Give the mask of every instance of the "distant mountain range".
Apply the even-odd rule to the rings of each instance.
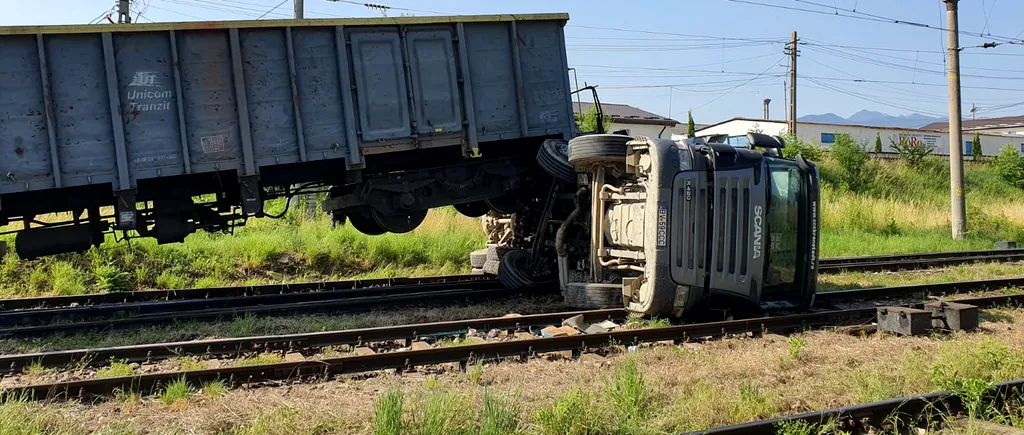
[[[882,127],[919,128],[931,123],[946,120],[943,118],[937,118],[915,113],[908,115],[904,115],[896,116],[874,111],[862,110],[855,113],[848,118],[842,117],[833,113],[818,114],[801,116],[798,120],[801,121],[831,124],[848,125],[861,125]]]

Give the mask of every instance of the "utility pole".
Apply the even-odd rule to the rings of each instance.
[[[796,138],[797,132],[797,122],[796,107],[797,93],[796,89],[797,75],[797,69],[798,43],[797,32],[793,30],[791,42],[786,47],[786,54],[790,55],[789,106],[789,133],[791,137]]]
[[[130,0],[118,0],[118,24],[131,24],[130,5]]]
[[[304,9],[303,0],[293,0],[294,8],[294,19],[304,19]]]
[[[951,222],[952,238],[957,241],[964,238],[966,231],[965,200],[963,171],[961,93],[959,58],[958,23],[958,0],[941,0],[945,2],[948,32],[948,69],[947,73],[949,89],[949,125],[951,204]]]

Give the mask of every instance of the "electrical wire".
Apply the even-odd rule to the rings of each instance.
[[[397,7],[390,6],[378,3],[367,3],[350,0],[327,0],[332,2],[352,4],[384,12],[391,10],[414,12],[443,15],[456,15],[443,12],[416,9]]]
[[[801,3],[812,4],[817,6],[837,10],[834,13],[825,11],[798,7],[788,6],[749,0],[725,0],[730,2],[739,3],[757,6],[805,12],[840,17],[892,24],[896,24],[941,31],[949,31],[945,27],[926,24],[907,20],[903,20],[837,7],[831,7],[806,0],[793,0]],[[987,35],[980,33],[960,30],[958,33],[963,35],[984,38],[1000,39],[1002,44],[1017,44],[1024,45],[1024,41],[1016,41],[1015,39],[996,35]],[[846,12],[853,12],[855,15],[839,13],[840,10]]]
[[[691,109],[692,110],[696,110],[706,106],[723,97],[735,90],[748,84],[758,78],[768,73],[768,71],[780,64],[784,60],[786,56],[783,56],[759,74],[745,82],[738,85],[730,89],[705,103]]]
[[[745,38],[701,35],[670,32],[666,32],[646,30],[630,29],[574,24],[567,24],[566,27],[586,29],[622,32],[634,34],[646,34],[672,36],[691,38],[695,38],[711,40],[724,40],[750,42],[785,42],[786,38]]]
[[[153,9],[161,10],[179,15],[200,20],[205,20],[205,19],[197,16],[177,11],[165,8],[159,6],[151,5],[150,7],[155,8]]]
[[[258,17],[257,16],[257,20],[264,18],[267,15],[273,12],[278,8],[282,6],[285,3],[293,0],[282,0],[279,4],[274,7]]]

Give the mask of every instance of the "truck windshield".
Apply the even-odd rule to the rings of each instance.
[[[793,288],[796,278],[798,265],[800,220],[800,200],[803,196],[802,172],[795,162],[776,158],[766,157],[769,174],[768,212],[766,217],[768,239],[767,272],[765,276],[764,289],[768,294]]]

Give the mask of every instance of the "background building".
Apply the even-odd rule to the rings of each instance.
[[[830,124],[797,121],[797,135],[802,141],[819,145],[828,149],[835,141],[836,134],[849,134],[855,141],[867,143],[869,151],[873,151],[877,136],[881,139],[883,153],[896,153],[891,144],[898,143],[901,136],[910,141],[921,141],[935,147],[934,155],[949,155],[949,136],[947,132],[934,129],[921,129]],[[753,131],[773,135],[785,134],[788,128],[785,121],[744,118],[734,118],[712,125],[696,131],[696,136],[711,141],[730,144],[734,146],[743,146],[747,145],[746,134]],[[1024,136],[993,134],[985,130],[979,131],[983,156],[995,156],[1009,142],[1024,154]],[[963,151],[965,155],[972,155],[974,132],[965,130],[963,137],[964,143]]]
[[[686,124],[631,106],[622,104],[602,103],[601,105],[605,118],[611,120],[611,126],[607,132],[623,131],[625,135],[640,136],[670,138],[674,135],[686,134]],[[585,113],[593,109],[593,103],[587,102],[578,102],[574,101],[573,105],[575,114]]]
[[[1010,117],[988,118],[969,120],[962,120],[962,127],[963,131],[978,132],[983,134],[987,133],[991,134],[1024,135],[1024,116],[1014,116]],[[948,131],[948,122],[937,122],[921,127],[924,129],[931,129],[935,130]]]

